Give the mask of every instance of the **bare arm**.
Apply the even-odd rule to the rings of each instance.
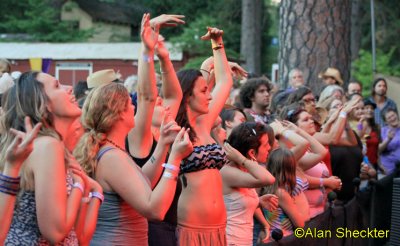
[[[158,26],[154,32],[150,26],[150,18],[149,14],[144,14],[142,20],[141,33],[142,43],[138,63],[138,86],[137,88],[138,104],[137,112],[135,116],[135,127],[130,131],[128,135],[129,149],[131,154],[136,157],[142,158],[148,155],[151,149],[153,142],[153,138],[151,130],[151,125],[154,108],[157,96],[156,81],[154,66],[154,48],[158,39]]]
[[[245,172],[236,167],[228,165],[224,166],[220,171],[224,184],[225,185],[232,188],[256,188],[261,187],[275,183],[275,179],[269,172],[266,168],[258,164],[258,162],[250,160],[246,158],[238,151],[229,144],[225,142],[224,148],[228,159],[233,163],[241,165],[248,171]]]
[[[71,230],[76,220],[82,196],[82,192],[77,188],[73,188],[69,196],[67,196],[67,192],[65,184],[66,180],[66,172],[64,160],[64,147],[61,142],[51,137],[41,137],[36,140],[34,144],[34,149],[32,153],[28,158],[27,163],[33,171],[35,186],[35,190],[36,210],[39,228],[42,235],[49,241],[54,244],[64,239]],[[74,182],[78,182],[83,185],[82,179],[74,175]],[[45,157],[42,155],[46,153]]]
[[[162,220],[170,206],[176,189],[177,174],[172,177],[166,177],[165,172],[156,187],[152,191],[143,174],[139,168],[133,164],[133,163],[124,153],[112,150],[106,153],[100,161],[98,167],[97,176],[101,176],[111,187],[118,194],[139,213],[149,219],[153,219]],[[189,154],[192,150],[192,146],[188,136],[184,129],[182,129],[175,140],[168,163],[174,166],[176,170],[179,170],[181,160]]]
[[[159,58],[160,62],[162,81],[163,105],[170,108],[170,112],[172,119],[175,119],[182,99],[182,90],[174,68],[172,63],[169,57],[169,53],[165,46],[163,39],[159,39],[158,43],[156,47],[156,53]]]
[[[278,189],[278,193],[277,195],[279,199],[279,205],[282,209],[288,216],[295,227],[303,227],[305,226],[305,222],[309,219],[309,215],[303,213],[299,210],[297,205],[294,199],[288,194],[286,190],[282,189]],[[304,196],[303,192],[300,194]]]
[[[2,174],[8,177],[13,178],[18,178],[19,172],[23,164],[26,159],[31,153],[33,149],[33,142],[36,137],[41,126],[41,123],[38,123],[33,129],[30,120],[27,116],[25,119],[25,125],[26,133],[12,129],[9,132],[15,135],[15,137],[12,143],[8,147],[6,151],[5,158],[6,162]],[[7,235],[12,219],[16,197],[16,196],[0,192],[0,217],[2,221],[2,225],[0,228],[0,244],[3,244]]]
[[[216,84],[212,92],[212,99],[209,105],[209,110],[208,114],[202,115],[199,117],[200,125],[204,126],[205,130],[210,133],[214,122],[219,115],[228,97],[233,83],[231,74],[230,70],[223,45],[222,35],[223,31],[216,28],[208,28],[207,34],[202,37],[203,40],[207,40],[211,39],[213,43],[219,44],[218,48],[213,49],[214,64],[214,68],[215,78]]]

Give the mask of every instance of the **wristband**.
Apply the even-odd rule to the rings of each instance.
[[[282,136],[283,136],[287,139],[289,139],[289,135],[294,131],[290,130],[286,129],[288,130],[284,130],[282,134]]]
[[[323,178],[320,178],[320,188],[323,188],[324,187],[323,182]]]
[[[144,53],[142,57],[144,62],[149,63],[153,60],[153,57],[150,56],[146,54],[145,55]]]
[[[101,205],[103,203],[104,199],[104,195],[102,193],[98,192],[90,192],[89,194],[89,198],[95,198],[99,199]]]
[[[162,167],[171,171],[178,172],[179,170],[179,168],[173,165],[168,163],[164,163],[163,165],[162,163]]]
[[[339,117],[342,118],[346,119],[347,117],[347,113],[343,111],[342,110],[339,114]]]
[[[84,194],[84,190],[83,185],[78,182],[75,182],[72,186],[72,188],[78,188],[82,193],[83,194]]]
[[[218,50],[224,47],[222,41],[221,43],[217,43],[215,40],[211,39],[211,43],[213,51],[214,50]]]
[[[15,178],[0,174],[0,192],[6,194],[14,196],[19,192],[20,186],[20,177]]]
[[[177,175],[167,171],[164,171],[163,176],[163,177],[174,180],[175,181],[177,181]]]

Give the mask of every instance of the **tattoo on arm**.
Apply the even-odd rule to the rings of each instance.
[[[152,164],[154,164],[156,160],[154,156],[151,156],[150,160]]]

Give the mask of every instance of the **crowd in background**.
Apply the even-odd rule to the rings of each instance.
[[[392,173],[400,159],[400,123],[396,103],[386,96],[388,85],[384,78],[373,80],[371,95],[363,98],[361,82],[344,82],[338,70],[331,67],[320,73],[320,79],[324,86],[319,93],[306,86],[302,71],[296,68],[289,72],[289,88],[280,88],[265,77],[250,75],[236,63],[227,61],[223,40],[224,32],[216,27],[207,27],[201,39],[211,42],[210,49],[213,55],[204,61],[199,69],[187,69],[176,72],[169,58],[169,52],[159,31],[161,27],[184,24],[184,15],[162,15],[151,19],[149,14],[144,14],[141,25],[141,47],[138,64],[138,74],[121,81],[113,69],[97,71],[73,87],[64,85],[51,75],[35,71],[11,74],[12,67],[6,59],[0,60],[1,127],[0,184],[0,244],[13,245],[254,245],[271,241],[271,231],[278,229],[286,236],[326,210],[328,193],[335,191],[338,203],[346,203],[354,197],[353,178],[365,180],[376,179]],[[156,73],[153,62],[156,55],[160,63],[160,72]]]

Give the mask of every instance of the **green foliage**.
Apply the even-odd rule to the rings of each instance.
[[[201,40],[201,36],[207,32],[206,26],[218,26],[215,18],[205,15],[199,17],[184,28],[183,33],[180,35],[172,38],[171,41],[189,55],[190,58],[188,63],[185,66],[185,68],[194,68],[195,65],[200,65],[203,60],[212,55],[212,53],[210,41]],[[239,56],[238,52],[229,47],[229,42],[225,41],[225,49],[228,57],[231,59],[237,59]]]
[[[1,18],[0,27],[0,31],[4,33],[25,33],[30,35],[34,41],[53,42],[64,42],[83,41],[92,35],[93,30],[88,30],[82,31],[77,29],[76,23],[71,21],[60,21],[59,17],[60,11],[51,7],[52,0],[25,0],[23,1],[19,1],[18,5],[15,11],[6,12]]]
[[[363,84],[363,94],[368,95],[370,92],[373,79],[372,62],[372,56],[371,52],[364,50],[360,50],[359,54],[359,58],[352,63],[352,73],[355,78]],[[391,61],[396,50],[393,46],[388,53],[384,53],[380,50],[377,51],[376,58],[376,65],[377,73],[387,75],[400,76],[400,70],[398,66],[396,67],[390,66]]]

